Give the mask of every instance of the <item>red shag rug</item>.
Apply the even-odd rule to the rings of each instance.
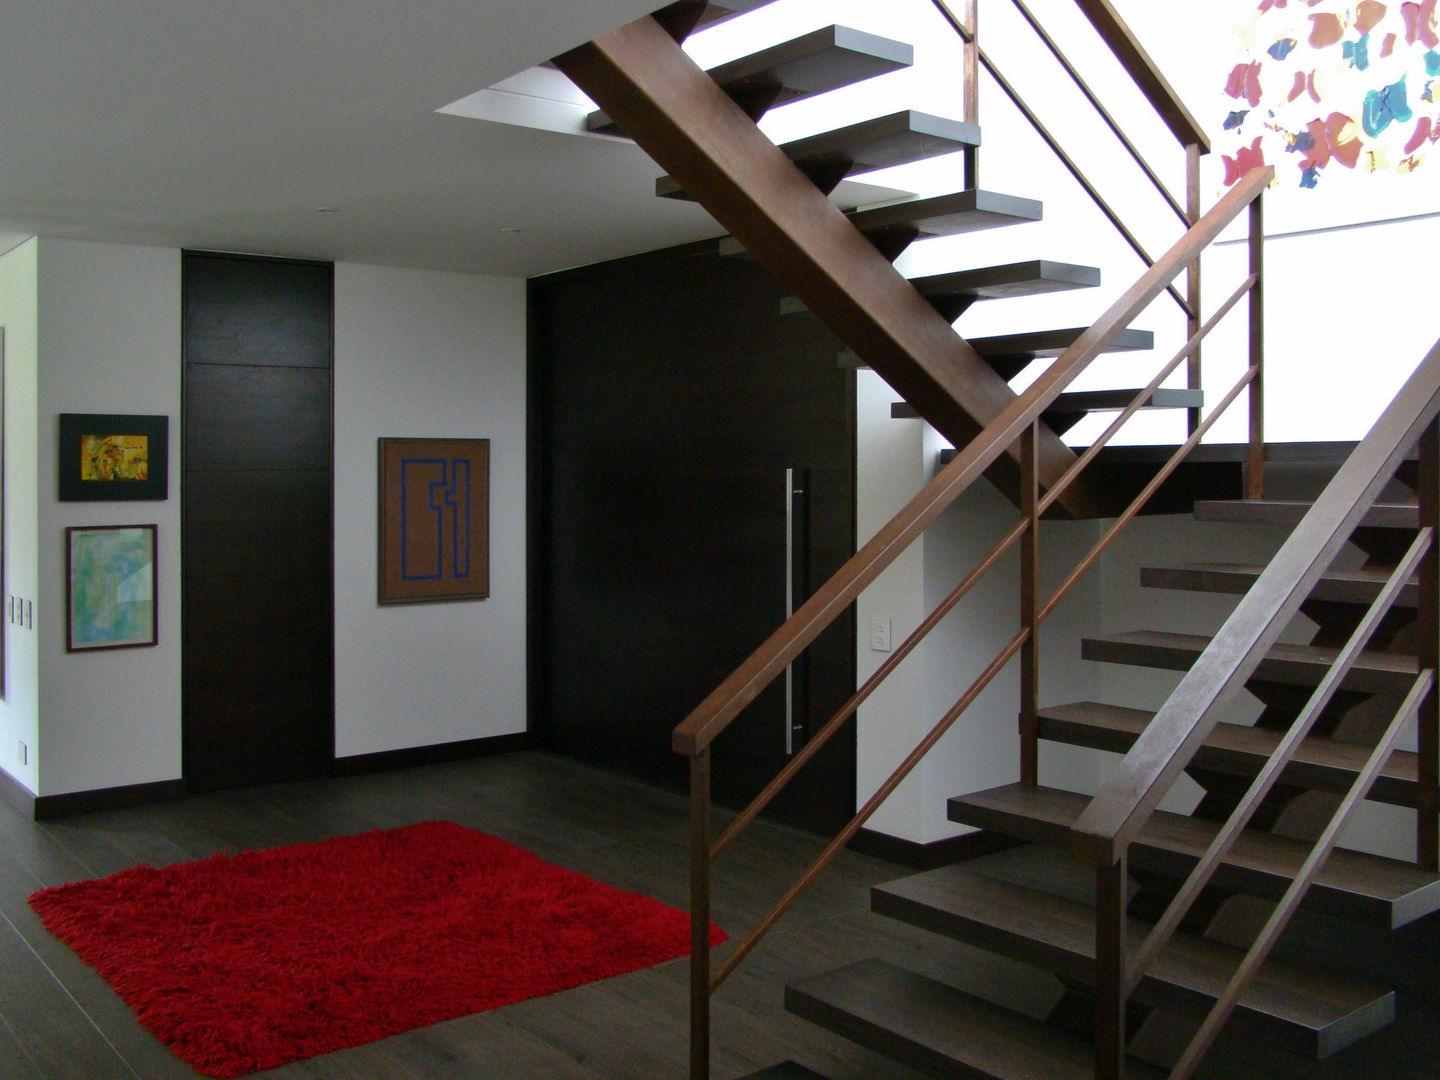
[[[319,842],[215,857],[159,869],[141,865],[106,878],[40,890],[29,901],[45,925],[105,978],[146,1027],[196,1070],[213,1077],[234,1077],[688,955],[689,921],[685,912],[551,865],[499,839],[447,822],[426,823]],[[723,932],[711,927],[712,943],[726,940]]]

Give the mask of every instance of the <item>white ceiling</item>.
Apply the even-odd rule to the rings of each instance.
[[[428,0],[420,4],[388,0],[0,0],[0,252],[18,236],[38,235],[527,276],[718,233],[703,210],[652,196],[657,167],[631,145],[437,114],[435,110],[645,13],[656,0]]]

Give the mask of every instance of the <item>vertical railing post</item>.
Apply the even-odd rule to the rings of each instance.
[[[1249,389],[1249,445],[1246,475],[1246,498],[1254,500],[1263,499],[1265,490],[1264,401],[1264,219],[1263,194],[1256,197],[1250,208],[1249,269],[1256,279],[1249,298],[1249,365],[1257,371]]]
[[[1124,1080],[1127,1048],[1125,987],[1126,975],[1126,956],[1125,945],[1127,884],[1126,859],[1123,855],[1113,865],[1096,867],[1096,986],[1095,1017],[1096,1080]]]
[[[1020,619],[1022,629],[1028,632],[1020,655],[1020,762],[1021,782],[1032,787],[1038,785],[1038,612],[1039,538],[1038,421],[1026,428],[1021,438],[1021,511],[1029,526],[1021,539],[1020,592]]]
[[[710,810],[711,782],[709,749],[698,750],[691,758],[691,883],[690,1032],[690,1080],[709,1080],[710,1062],[710,943],[711,905]]]
[[[964,0],[963,13],[965,43],[963,51],[964,83],[964,121],[977,126],[980,122],[979,91],[980,71],[980,46],[978,40],[978,0]],[[966,190],[979,189],[979,147],[968,147],[964,152],[964,186]]]
[[[1199,222],[1202,215],[1200,174],[1202,149],[1198,144],[1192,143],[1186,146],[1186,212],[1188,225],[1192,227]],[[1202,300],[1202,260],[1198,257],[1187,269],[1187,290],[1186,301],[1189,311],[1187,318],[1187,340],[1193,339],[1201,330],[1203,323]],[[1201,348],[1197,346],[1190,354],[1187,365],[1187,387],[1192,390],[1204,389]],[[1202,408],[1194,407],[1187,410],[1187,435],[1193,435],[1202,422]]]
[[[1420,527],[1433,530],[1430,547],[1420,566],[1417,637],[1418,667],[1440,671],[1440,566],[1436,531],[1440,511],[1440,420],[1431,420],[1419,440],[1417,494]],[[1418,716],[1417,865],[1432,871],[1440,871],[1440,693],[1433,685],[1421,705]]]

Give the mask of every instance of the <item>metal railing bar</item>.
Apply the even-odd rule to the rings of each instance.
[[[1405,726],[1419,710],[1422,699],[1434,688],[1435,672],[1427,668],[1420,673],[1405,700],[1334,816],[1261,931],[1257,939],[1171,1074],[1171,1080],[1189,1080],[1232,1012],[1242,991],[1265,960],[1302,901],[1320,867],[1329,856],[1353,813],[1364,798],[1391,754]]]
[[[865,683],[799,750],[776,776],[722,832],[710,849],[709,858],[713,863],[765,808],[814,754],[818,752],[840,727],[870,696],[989,571],[1015,544],[1029,527],[1029,522],[1022,519],[997,544],[991,551],[887,658]]]
[[[1098,455],[1135,412],[1142,408],[1145,401],[1202,343],[1205,339],[1254,285],[1257,279],[1253,274],[1236,291],[1192,337],[1136,398],[1076,460],[1045,494],[1040,503],[1039,512],[1043,514],[1064,491]]]
[[[1101,539],[1087,556],[1073,569],[1040,610],[1039,617],[1043,622],[1099,559],[1129,523],[1184,460],[1218,419],[1257,375],[1257,369],[1251,367],[1222,399],[1197,429],[1146,485],[1121,515],[1117,517]]]
[[[1239,691],[1383,488],[1403,455],[1440,411],[1440,345],[1438,341],[1366,437],[1338,472],[1204,652],[1192,667],[1072,828],[1072,851],[1082,860],[1098,866],[1112,864],[1133,839],[1159,801],[1219,721],[1219,705]]]
[[[947,0],[931,0],[932,4],[947,21],[959,36],[968,44],[973,43],[976,37],[974,11],[975,4],[973,0],[966,0],[967,10],[964,16],[957,15]]]
[[[1084,172],[1063,148],[1010,82],[1004,77],[982,47],[980,51],[980,61],[1000,87],[1083,189],[1101,212],[1125,240],[1147,267],[1153,267],[1156,261],[1111,207]],[[1195,316],[1188,301],[1172,284],[1166,289],[1187,316]]]
[[[1135,990],[1151,960],[1163,949],[1234,843],[1297,752],[1395,600],[1423,559],[1434,536],[1432,529],[1421,530],[1411,546],[1328,669],[1308,701],[1167,908],[1136,951],[1125,981],[1126,996]]]
[[[952,707],[868,800],[856,815],[827,846],[812,864],[729,955],[711,979],[710,989],[713,993],[828,865],[911,772],[1012,659],[1029,638],[1029,632],[1023,629],[1015,634]]]
[[[1063,51],[1022,0],[1010,1],[1060,64],[1110,130],[1182,223],[1187,228],[1193,220],[1144,158]]]

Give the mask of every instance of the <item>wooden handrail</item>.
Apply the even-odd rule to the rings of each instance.
[[[1197,145],[1204,154],[1211,151],[1210,140],[1153,60],[1140,44],[1129,27],[1108,0],[1076,0],[1077,5],[1086,16],[1182,146]]]
[[[1220,720],[1220,707],[1241,689],[1394,472],[1400,460],[1440,412],[1440,347],[1437,343],[1308,512],[1072,828],[1072,849],[1077,857],[1096,866],[1111,866],[1122,856],[1155,807]]]
[[[1131,323],[1271,182],[1275,171],[1269,166],[1252,171],[1236,185],[1123,295],[1022,394],[1011,403],[920,492],[675,729],[671,743],[677,753],[690,756],[703,752],[748,704],[823,632],[947,507],[976,481],[1104,350],[1112,338]]]

